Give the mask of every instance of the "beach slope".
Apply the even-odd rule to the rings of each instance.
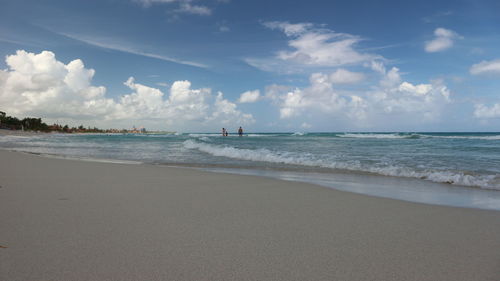
[[[500,212],[426,205],[353,194],[308,184],[255,177],[213,173],[181,168],[147,165],[101,163],[51,158],[0,150],[0,280],[18,281],[25,280],[253,280],[500,280]]]

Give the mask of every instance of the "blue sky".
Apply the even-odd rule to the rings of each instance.
[[[0,61],[0,110],[19,116],[40,116],[52,121],[108,127],[128,127],[139,125],[154,129],[185,131],[212,131],[224,127],[235,128],[241,125],[253,131],[500,131],[500,1],[217,1],[193,0],[3,1],[0,13],[0,54],[7,59]]]

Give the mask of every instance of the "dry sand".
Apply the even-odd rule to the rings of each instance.
[[[337,191],[313,185],[255,177],[211,173],[188,169],[146,165],[99,163],[49,158],[0,150],[0,246],[0,281],[39,280],[331,280],[500,280],[500,212],[426,205],[372,197]]]

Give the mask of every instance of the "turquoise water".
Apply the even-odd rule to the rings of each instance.
[[[223,137],[218,134],[171,134],[157,135],[123,134],[109,135],[102,134],[88,135],[48,134],[29,137],[8,136],[0,137],[0,147],[21,151],[45,154],[53,154],[73,157],[136,161],[144,163],[191,166],[230,172],[260,174],[268,176],[281,177],[285,173],[290,178],[332,186],[339,177],[344,177],[344,187],[349,180],[352,184],[369,185],[369,182],[359,182],[371,177],[380,179],[390,185],[395,179],[400,187],[402,180],[407,180],[408,185],[419,186],[417,192],[424,189],[426,193],[444,189],[459,193],[476,192],[487,192],[490,199],[500,193],[500,133],[262,133],[248,134],[242,137],[235,136]],[[390,192],[382,196],[421,202],[410,198],[402,198],[390,196]],[[394,186],[394,193],[398,193],[398,188]]]

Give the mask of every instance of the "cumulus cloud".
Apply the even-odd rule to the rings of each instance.
[[[497,60],[487,61],[483,61],[479,63],[473,65],[470,69],[470,73],[474,75],[489,74],[496,74],[496,75],[500,74],[500,59],[495,59]]]
[[[381,75],[378,87],[374,90],[368,92],[369,98],[368,98],[372,113],[387,115],[393,115],[419,122],[434,121],[439,118],[444,106],[451,102],[449,90],[442,80],[435,80],[427,84],[415,84],[402,80],[401,75],[398,68],[394,67],[387,71],[384,66],[376,64],[372,66],[379,71]]]
[[[483,104],[479,104],[475,105],[474,115],[476,118],[485,119],[496,118],[500,118],[500,103],[496,103],[489,107],[488,106]]]
[[[223,98],[223,93],[219,92],[216,98],[213,113],[208,119],[212,121],[218,121],[215,123],[227,125],[231,124],[251,124],[255,122],[255,121],[252,115],[243,113],[237,109],[237,105]]]
[[[260,91],[258,90],[255,90],[251,91],[247,91],[241,94],[239,100],[238,98],[238,102],[243,103],[253,103],[259,100],[260,96]]]
[[[350,84],[359,82],[363,80],[364,80],[365,76],[363,73],[353,72],[343,69],[339,69],[334,72],[330,74],[330,81],[337,84]]]
[[[317,112],[321,112],[327,114],[347,114],[351,117],[360,119],[364,118],[364,102],[363,98],[354,95],[348,96],[344,96],[335,91],[328,75],[321,73],[315,73],[310,76],[310,86],[302,89],[298,88],[283,94],[278,97],[278,101],[280,116],[283,119],[299,116],[308,111]]]
[[[434,31],[434,36],[436,37],[432,40],[425,43],[425,51],[428,52],[438,52],[443,51],[450,48],[454,45],[454,40],[463,38],[455,32],[451,30],[443,28],[438,28]]]
[[[175,128],[196,128],[201,129],[212,124],[216,127],[220,125],[211,122],[235,122],[234,125],[241,124],[249,124],[254,122],[252,115],[240,112],[235,104],[223,98],[222,92],[213,97],[209,88],[192,89],[190,81],[175,81],[170,88],[168,96],[159,89],[137,83],[132,76],[124,83],[132,92],[125,94],[116,99],[106,97],[106,88],[101,86],[93,86],[91,82],[95,72],[93,69],[87,69],[81,60],[74,60],[67,64],[62,63],[56,59],[54,53],[47,51],[36,54],[20,50],[5,59],[9,69],[0,71],[0,103],[2,110],[16,116],[34,116],[46,118],[72,120],[76,123],[83,120],[106,121],[110,124],[127,123],[139,120],[163,127],[167,124]]]
[[[301,116],[321,115],[325,117],[343,118],[351,123],[372,126],[376,121],[385,122],[390,118],[400,121],[423,122],[439,119],[444,106],[451,102],[450,93],[443,81],[437,80],[427,84],[413,84],[402,79],[398,68],[386,69],[382,63],[373,63],[372,67],[380,74],[379,84],[371,90],[352,93],[347,93],[336,89],[332,74],[316,73],[310,76],[310,86],[303,88],[297,88],[286,91],[286,87],[280,87],[276,85],[266,88],[266,97],[272,98],[279,109],[280,117],[284,119],[297,118]]]
[[[264,22],[263,25],[271,29],[282,31],[289,38],[288,45],[291,50],[280,50],[273,59],[247,58],[246,62],[255,67],[267,71],[292,72],[294,68],[302,66],[315,67],[335,67],[352,64],[358,64],[372,60],[378,56],[356,50],[356,45],[363,39],[358,36],[343,33],[339,33],[332,30],[316,26],[311,23],[268,22]]]
[[[56,60],[54,53],[45,51],[37,55],[23,51],[17,51],[16,55],[7,56],[6,62],[10,70],[1,70],[3,78],[0,87],[0,103],[5,110],[14,115],[30,114],[48,117],[65,117],[74,116],[80,119],[88,119],[94,116],[103,117],[102,113],[107,111],[115,105],[113,101],[104,97],[106,88],[91,86],[91,80],[94,74],[94,70],[85,68],[81,60],[75,60],[66,65]]]
[[[272,84],[265,87],[265,98],[270,100],[274,102],[278,101],[283,94],[285,94],[290,91],[293,90],[293,87],[284,85]]]

